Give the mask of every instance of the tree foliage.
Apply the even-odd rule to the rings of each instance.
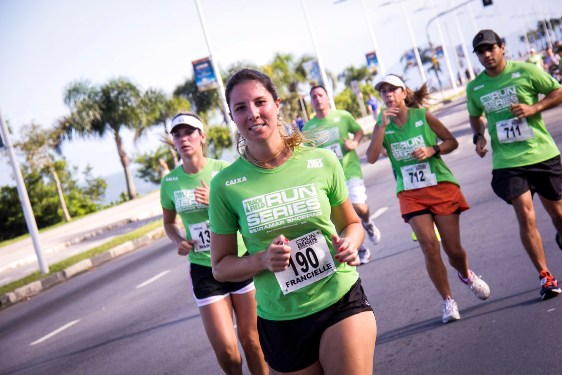
[[[158,90],[150,89],[143,93],[129,80],[125,78],[117,78],[99,86],[95,86],[86,81],[79,81],[72,84],[67,88],[64,101],[70,110],[70,114],[59,121],[59,126],[63,133],[63,139],[72,139],[74,134],[84,137],[104,137],[108,132],[114,138],[121,164],[124,170],[127,185],[128,199],[134,199],[137,195],[136,189],[130,167],[130,160],[123,143],[122,133],[123,129],[129,129],[139,136],[147,129],[162,122],[172,112],[171,107],[178,103],[170,103],[164,94]]]
[[[61,159],[54,162],[53,167],[60,179],[62,188],[66,199],[68,210],[71,216],[76,217],[97,211],[101,207],[100,203],[107,185],[102,178],[93,178],[90,167],[83,171],[84,183],[80,184],[72,177],[79,175],[77,167],[69,168],[65,160]],[[48,227],[63,221],[63,214],[55,185],[51,174],[43,172],[38,168],[24,163],[22,173],[38,228]],[[1,186],[0,192],[0,242],[27,233],[27,228],[16,186]]]

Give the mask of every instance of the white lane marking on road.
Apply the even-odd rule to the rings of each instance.
[[[375,219],[382,215],[388,208],[388,207],[384,206],[386,207],[379,208],[375,213],[370,216],[371,219]]]
[[[41,338],[29,344],[31,346],[35,345],[47,340],[48,339],[69,328],[80,321],[80,319],[76,320],[68,323],[52,332]]]
[[[551,312],[556,310],[556,308],[550,308],[552,309],[548,309],[547,312]]]
[[[170,270],[167,270],[163,272],[144,282],[138,285],[136,288],[141,288],[155,281],[170,272]]]

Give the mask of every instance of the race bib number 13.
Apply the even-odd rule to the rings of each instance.
[[[189,225],[189,229],[191,237],[195,242],[194,247],[195,252],[210,251],[210,227],[209,222],[205,222],[199,223]]]
[[[291,249],[291,257],[289,267],[284,271],[275,273],[276,278],[284,295],[295,291],[327,277],[335,272],[335,265],[327,243],[325,238],[320,231],[316,230],[295,239],[289,242]]]

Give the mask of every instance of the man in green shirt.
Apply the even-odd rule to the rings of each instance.
[[[347,111],[331,109],[327,92],[323,86],[318,85],[311,88],[310,92],[311,102],[316,114],[316,116],[306,123],[302,130],[314,133],[319,142],[321,147],[333,151],[339,160],[343,168],[351,202],[363,225],[372,243],[376,245],[380,240],[381,235],[370,216],[370,210],[366,202],[367,196],[359,159],[355,150],[363,136],[363,130],[351,114]],[[370,259],[370,250],[363,244],[359,250],[361,264],[368,263]],[[351,140],[349,134],[353,134],[353,138]]]
[[[484,135],[487,126],[482,115],[486,116],[488,131],[491,142],[493,169],[492,187],[495,193],[514,208],[519,225],[520,238],[532,263],[538,272],[541,283],[540,298],[545,299],[557,296],[562,292],[557,281],[551,274],[548,268],[541,236],[536,225],[535,210],[532,199],[534,192],[538,193],[542,204],[551,218],[557,232],[555,240],[562,251],[561,237],[562,231],[562,167],[560,163],[560,153],[541,116],[541,112],[559,105],[562,101],[562,89],[558,82],[540,68],[531,64],[506,60],[504,56],[505,47],[500,37],[493,30],[482,30],[473,38],[473,47],[485,71],[468,84],[466,92],[470,124],[474,133],[475,152],[483,158],[488,151],[486,147],[487,141]],[[537,98],[539,94],[545,95],[542,99]]]

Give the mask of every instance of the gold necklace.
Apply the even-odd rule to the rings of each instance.
[[[252,155],[247,148],[244,151],[244,157],[253,164],[259,167],[266,168],[270,169],[274,167],[267,167],[267,165],[273,161],[286,150],[286,144],[284,144],[283,148],[276,154],[271,158],[265,161],[259,160]]]

